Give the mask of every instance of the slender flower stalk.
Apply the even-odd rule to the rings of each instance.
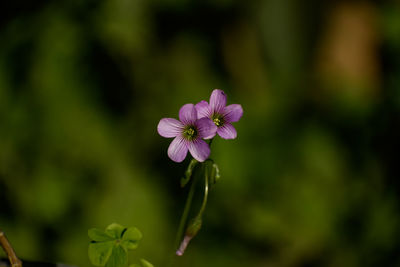
[[[186,201],[185,205],[184,210],[181,217],[177,233],[175,242],[174,249],[178,248],[181,239],[183,235],[185,226],[188,218],[189,213],[192,203],[198,178],[198,174],[197,176],[196,174],[192,181]]]
[[[202,167],[204,175],[205,175],[205,183],[203,201],[200,209],[198,213],[194,219],[192,221],[188,227],[183,240],[180,245],[179,249],[176,251],[176,255],[181,256],[183,255],[189,243],[193,237],[197,234],[201,227],[202,223],[202,216],[205,210],[207,204],[209,187],[209,181],[208,172],[204,164]]]

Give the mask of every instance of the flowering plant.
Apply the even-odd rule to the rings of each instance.
[[[218,166],[210,157],[210,148],[213,138],[217,135],[224,139],[233,139],[237,138],[237,132],[231,123],[239,121],[243,114],[242,105],[236,104],[226,105],[227,101],[226,93],[219,89],[214,89],[208,102],[203,100],[195,104],[184,104],[179,111],[179,120],[172,118],[162,118],[157,127],[158,134],[166,138],[174,138],[170,144],[167,153],[169,158],[175,162],[180,163],[185,159],[189,151],[193,158],[190,162],[184,176],[181,180],[181,188],[191,183],[188,195],[177,233],[174,249],[176,255],[182,256],[191,240],[200,230],[202,223],[202,219],[207,203],[209,187],[215,184],[220,177]],[[97,266],[116,267],[127,266],[127,250],[136,248],[142,236],[139,230],[134,227],[126,228],[116,224],[110,224],[105,232],[97,229],[89,229],[89,236],[92,240],[89,246],[89,257],[92,263]],[[200,179],[204,180],[203,199],[200,209],[192,219],[188,220],[190,210],[196,186]],[[141,258],[141,266],[146,267],[153,266],[147,261]]]
[[[219,169],[212,159],[208,159],[210,155],[210,144],[217,133],[222,139],[234,139],[238,136],[236,130],[231,123],[239,121],[243,114],[242,106],[238,104],[233,104],[226,106],[227,100],[226,94],[221,89],[214,89],[211,95],[209,102],[203,100],[195,105],[191,104],[186,104],[182,106],[179,112],[179,121],[172,118],[164,118],[160,120],[157,128],[160,135],[167,138],[174,138],[168,149],[168,155],[170,159],[176,162],[181,162],[186,158],[188,150],[193,158],[186,171],[185,176],[181,182],[182,187],[187,184],[195,171],[199,173],[195,178],[203,176],[205,181],[203,202],[200,210],[194,218],[186,225],[187,219],[193,196],[194,186],[197,180],[192,181],[192,185],[181,220],[177,236],[177,244],[182,237],[183,228],[186,226],[186,230],[184,238],[176,252],[178,256],[182,256],[190,241],[197,233],[201,229],[202,217],[207,201],[209,185],[215,184],[219,177]],[[209,139],[209,143],[203,141]]]

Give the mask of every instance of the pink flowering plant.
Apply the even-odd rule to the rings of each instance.
[[[232,104],[227,106],[227,98],[225,92],[219,89],[214,89],[211,95],[209,102],[203,100],[195,105],[191,104],[186,104],[182,106],[179,112],[179,120],[171,118],[164,118],[160,120],[157,128],[160,135],[167,138],[174,138],[168,149],[168,155],[170,159],[178,163],[183,161],[186,158],[188,150],[193,158],[189,164],[184,177],[181,181],[181,187],[185,186],[190,180],[192,176],[194,177],[181,220],[177,235],[176,248],[176,253],[179,257],[183,254],[190,241],[197,233],[201,229],[202,218],[207,202],[209,186],[215,184],[220,177],[218,166],[213,160],[209,158],[211,152],[210,147],[213,139],[217,134],[224,139],[234,139],[238,136],[236,130],[231,123],[239,121],[243,114],[242,106],[238,104]],[[196,216],[187,223],[187,219],[191,206],[195,185],[200,178],[204,178],[204,195],[202,204]],[[186,227],[186,231],[183,237],[183,231]]]
[[[209,102],[203,100],[195,104],[186,104],[181,107],[178,115],[179,119],[171,118],[162,118],[158,124],[157,131],[163,137],[173,139],[168,148],[167,155],[173,161],[179,163],[185,160],[189,151],[192,158],[181,181],[181,187],[191,184],[178,229],[174,249],[175,255],[182,256],[191,240],[200,230],[202,223],[202,219],[207,203],[209,188],[215,184],[220,177],[218,165],[210,157],[211,151],[210,147],[213,139],[216,135],[223,139],[233,139],[237,138],[237,132],[232,123],[239,121],[243,114],[242,106],[238,104],[227,105],[227,98],[225,92],[219,89],[214,89],[211,94]],[[105,231],[90,228],[89,233],[91,240],[89,247],[89,258],[94,266],[117,267],[124,267],[128,265],[127,252],[137,248],[142,235],[140,231],[134,227],[127,228],[115,223],[107,227]],[[203,184],[201,207],[197,210],[192,210],[192,202],[197,185],[201,180]],[[150,267],[154,265],[142,258],[140,264],[129,266]],[[190,220],[189,214],[195,214]]]

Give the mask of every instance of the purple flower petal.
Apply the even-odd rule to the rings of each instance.
[[[243,114],[243,110],[241,105],[237,104],[232,104],[230,105],[225,107],[223,111],[225,122],[230,123],[239,121]]]
[[[170,158],[172,160],[179,163],[180,162],[182,162],[185,158],[187,154],[188,148],[188,144],[186,140],[181,136],[177,136],[171,143],[168,149],[168,155]]]
[[[164,137],[168,138],[175,137],[181,133],[183,129],[183,124],[179,121],[175,119],[171,118],[164,118],[160,120],[160,121],[157,128],[159,134]]]
[[[212,120],[207,117],[208,118],[202,118],[198,120],[197,120],[195,124],[198,131],[199,137],[200,138],[209,139],[214,137],[216,133],[217,129],[217,127]]]
[[[197,111],[194,105],[192,104],[186,104],[182,106],[179,112],[179,118],[182,123],[186,125],[194,124],[196,122],[197,118]]]
[[[206,160],[209,157],[210,153],[210,149],[208,144],[203,140],[199,138],[189,143],[189,150],[191,154],[194,158],[200,162],[202,162]]]
[[[209,117],[211,117],[211,114],[208,102],[203,100],[201,101],[195,105],[196,111],[197,109],[198,118]]]
[[[226,95],[223,91],[219,89],[214,89],[210,97],[210,105],[211,109],[215,112],[221,113],[226,104],[227,98],[226,100]]]
[[[218,128],[217,132],[220,137],[224,139],[234,139],[237,137],[237,133],[234,127],[229,123],[225,123],[223,126],[219,127]]]

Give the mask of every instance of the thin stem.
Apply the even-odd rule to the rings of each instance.
[[[0,230],[0,244],[8,257],[11,265],[13,267],[22,267],[22,263],[21,260],[19,260],[15,253],[15,252],[12,247],[5,235],[3,231]]]
[[[179,227],[176,236],[174,246],[175,252],[180,246],[181,242],[185,229],[187,223],[188,217],[192,203],[193,197],[195,192],[195,188],[198,178],[199,174],[194,174],[191,185],[186,202],[182,216],[180,220]],[[207,203],[208,193],[208,186],[209,180],[207,171],[204,169],[206,168],[204,164],[202,164],[202,174],[205,173],[205,188],[203,201],[199,212],[196,218],[201,218],[204,211]],[[172,266],[172,263],[174,258],[173,255],[170,259],[168,266]],[[211,139],[208,144],[211,146],[213,139]],[[193,159],[189,166],[193,164]],[[190,239],[186,240],[187,244]]]
[[[193,198],[195,190],[195,186],[197,182],[197,177],[199,176],[195,174],[192,181],[191,185],[186,202],[182,216],[180,220],[179,226],[176,237],[174,245],[174,250],[176,250],[179,246],[181,240],[185,229],[185,227],[189,213]]]
[[[202,173],[204,173],[205,182],[204,195],[201,207],[198,213],[190,223],[186,231],[185,236],[182,242],[181,243],[179,248],[176,253],[178,256],[182,256],[188,245],[190,241],[197,233],[200,230],[202,222],[202,216],[205,210],[207,202],[208,196],[208,187],[209,180],[207,168],[205,164],[203,164],[202,167]]]
[[[211,145],[214,138],[213,138],[211,139],[210,139],[208,144],[211,149]]]
[[[204,213],[207,203],[208,198],[209,184],[209,179],[207,170],[204,170],[203,172],[205,175],[205,183],[204,196],[202,204],[198,214],[196,217],[199,218],[201,218],[203,213]],[[203,165],[203,168],[206,168],[206,165]]]

